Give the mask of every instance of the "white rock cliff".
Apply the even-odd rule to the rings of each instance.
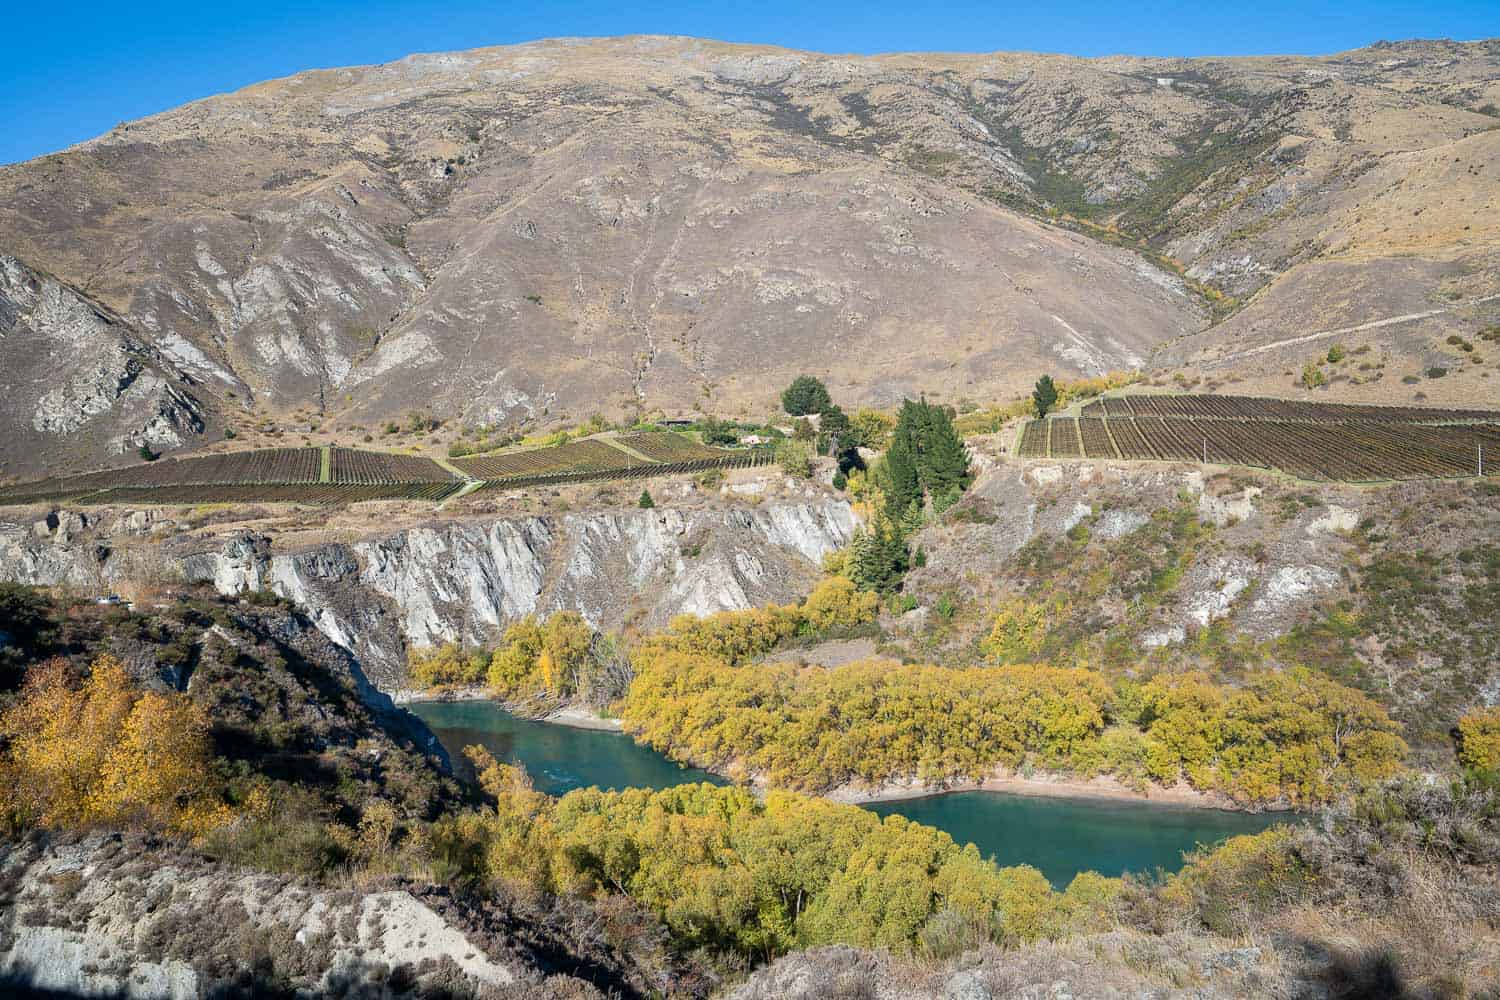
[[[838,500],[810,500],[743,508],[625,510],[496,520],[444,521],[351,542],[286,550],[264,535],[243,532],[149,546],[149,555],[188,582],[206,582],[225,595],[267,590],[293,601],[325,635],[357,656],[376,685],[389,693],[400,688],[407,647],[455,641],[481,643],[524,615],[575,609],[595,626],[660,625],[680,613],[704,614],[796,599],[811,588],[822,556],[846,544],[857,523],[849,504]],[[67,514],[69,530],[55,518],[30,524],[0,522],[0,580],[102,591],[133,578],[146,551],[139,547],[110,551],[110,525],[81,530]]]

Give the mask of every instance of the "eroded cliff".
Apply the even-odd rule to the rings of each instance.
[[[326,636],[358,657],[374,683],[389,693],[400,689],[407,643],[421,646],[451,641],[481,642],[523,615],[575,609],[596,626],[659,625],[679,613],[703,614],[796,599],[810,589],[823,555],[846,544],[857,523],[846,501],[813,498],[751,506],[607,510],[543,516],[437,521],[353,540],[289,547],[267,534],[234,526],[187,535],[162,513],[11,512],[10,521],[0,520],[0,580],[67,587],[98,595],[137,584],[210,583],[224,595],[268,590],[295,602]]]

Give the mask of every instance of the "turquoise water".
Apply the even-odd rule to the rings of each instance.
[[[881,815],[897,814],[946,831],[960,844],[971,842],[1002,865],[1027,864],[1037,867],[1056,886],[1063,888],[1079,871],[1096,871],[1107,876],[1177,870],[1183,865],[1183,852],[1201,844],[1211,844],[1235,835],[1259,832],[1278,822],[1288,822],[1287,814],[1252,814],[1147,804],[1141,802],[1067,798],[1047,798],[978,791],[872,804],[867,807]]]
[[[1111,876],[1181,868],[1183,852],[1239,834],[1257,832],[1288,817],[1169,807],[1136,802],[1032,797],[989,792],[963,792],[869,805],[879,815],[897,814],[944,830],[961,844],[971,842],[1002,865],[1029,864],[1039,868],[1057,887],[1064,887],[1078,872],[1093,870]],[[524,765],[538,789],[554,796],[592,785],[613,790],[629,787],[663,788],[689,782],[727,783],[706,771],[682,767],[619,733],[583,730],[517,719],[490,702],[416,703],[408,707],[426,722],[448,751],[460,773],[472,777],[472,768],[462,756],[463,747],[480,743],[500,760]]]
[[[411,703],[408,708],[425,722],[447,750],[459,775],[472,779],[475,770],[463,754],[465,746],[482,745],[501,762],[524,765],[537,789],[557,797],[577,788],[596,786],[606,790],[640,787],[659,789],[692,782],[727,784],[725,780],[702,770],[684,767],[616,732],[585,730],[516,718],[489,701]]]

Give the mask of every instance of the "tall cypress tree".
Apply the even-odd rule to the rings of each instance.
[[[909,565],[909,549],[905,538],[899,529],[888,522],[881,522],[876,537],[876,548],[879,553],[882,578],[878,590],[882,593],[892,593],[900,589],[905,574]]]
[[[870,555],[871,544],[869,534],[861,527],[856,529],[848,544],[845,556],[845,573],[861,590],[875,590],[877,581]]]
[[[908,400],[904,402],[886,459],[889,473],[888,506],[894,512],[904,512],[911,503],[923,504],[928,496],[946,498],[950,504],[970,482],[968,454],[952,423],[951,416],[941,407],[927,402],[925,398],[915,402]]]
[[[903,511],[913,502],[921,503],[923,495],[916,454],[914,429],[915,417],[914,405],[909,400],[904,405],[885,458],[887,483],[886,488],[887,509],[898,512]]]
[[[1058,391],[1050,375],[1044,374],[1036,382],[1033,394],[1033,403],[1038,417],[1045,417],[1056,403],[1058,398]]]
[[[923,453],[925,464],[924,486],[932,497],[953,496],[967,488],[971,480],[969,472],[969,456],[946,411],[935,407],[930,409],[928,437]]]

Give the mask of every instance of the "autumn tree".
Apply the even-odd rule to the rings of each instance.
[[[1458,761],[1465,769],[1480,773],[1492,773],[1500,771],[1500,707],[1475,708],[1461,718],[1458,725]]]
[[[804,601],[801,609],[808,627],[814,631],[824,631],[831,628],[847,628],[873,621],[877,613],[878,600],[873,593],[860,591],[849,578],[841,576],[833,576],[822,581]]]
[[[480,651],[467,651],[457,643],[446,643],[438,646],[421,649],[412,649],[408,654],[408,673],[413,683],[419,687],[429,689],[479,684],[484,681],[490,658]]]
[[[493,806],[441,820],[433,829],[434,850],[446,875],[465,881],[506,884],[514,890],[625,896],[659,916],[680,948],[709,948],[767,961],[798,947],[837,942],[912,951],[922,930],[941,912],[953,912],[982,930],[982,940],[1028,941],[1057,931],[1069,913],[1110,897],[1107,888],[1089,883],[1076,901],[1054,891],[1035,868],[999,868],[971,846],[960,848],[947,833],[894,816],[883,819],[860,808],[773,790],[762,800],[746,788],[691,783],[657,791],[580,789],[554,800],[535,792],[521,770],[501,765],[476,748],[470,750]]]
[[[860,408],[850,419],[851,445],[877,450],[884,450],[888,445],[890,435],[895,426],[895,419],[887,413],[869,408]]]
[[[529,615],[509,626],[504,634],[502,645],[495,650],[490,659],[487,675],[488,686],[502,698],[512,698],[536,692],[541,684],[538,667],[546,631],[535,616]]]
[[[558,612],[548,619],[537,664],[547,689],[557,695],[567,697],[577,692],[580,676],[586,669],[593,637],[593,630],[577,612]]]
[[[227,813],[208,792],[212,758],[206,716],[185,694],[142,691],[133,684],[123,663],[108,655],[95,658],[85,679],[79,680],[65,660],[53,659],[31,669],[17,701],[0,715],[0,734],[8,742],[2,765],[6,814],[12,827],[142,826],[201,833],[225,821]]]

